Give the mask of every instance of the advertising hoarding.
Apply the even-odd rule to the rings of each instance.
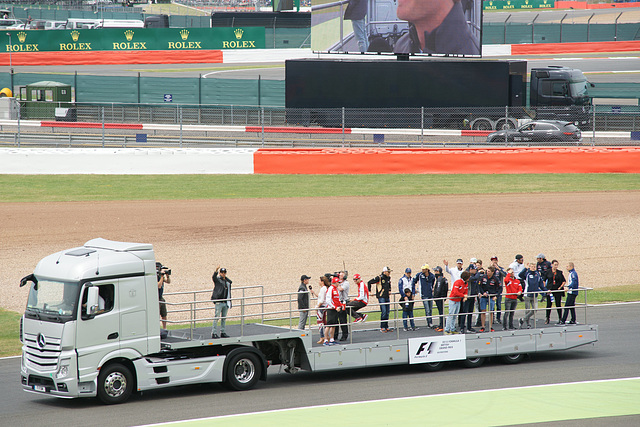
[[[311,49],[320,52],[362,53],[382,53],[436,55],[481,56],[482,6],[481,0],[312,0]]]

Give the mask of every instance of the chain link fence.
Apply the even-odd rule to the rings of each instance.
[[[0,121],[0,138],[5,146],[59,146],[70,147],[101,146],[125,147],[154,146],[219,147],[414,147],[543,145],[637,145],[640,138],[640,108],[636,106],[614,106],[554,107],[533,109],[508,107],[466,108],[414,108],[364,109],[341,108],[325,109],[296,109],[275,107],[201,105],[107,104],[31,102],[20,101],[5,120]],[[532,120],[558,120],[576,123],[575,127],[566,128],[559,124],[531,129]],[[578,137],[570,135],[572,129],[579,131]],[[501,129],[507,133],[492,134]]]

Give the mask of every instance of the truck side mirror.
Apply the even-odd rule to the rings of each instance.
[[[99,292],[99,288],[96,286],[87,287],[87,300],[86,304],[87,310],[87,319],[94,318],[98,310]]]

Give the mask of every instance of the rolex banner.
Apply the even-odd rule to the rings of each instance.
[[[253,49],[265,49],[265,29],[261,27],[247,27],[245,28],[191,28],[187,29],[175,28],[139,28],[129,29],[121,28],[99,29],[65,30],[25,30],[2,32],[2,52],[59,52],[82,51],[147,51],[166,50],[170,51],[189,50]]]
[[[555,7],[555,0],[487,0],[483,2],[483,10],[500,10],[523,9],[550,9]]]

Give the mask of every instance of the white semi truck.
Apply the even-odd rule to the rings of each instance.
[[[500,356],[507,363],[518,363],[526,353],[567,349],[598,341],[597,325],[583,325],[449,336],[436,335],[431,329],[405,333],[399,330],[385,334],[361,324],[351,332],[351,341],[332,346],[316,345],[308,331],[259,323],[244,323],[228,326],[230,338],[210,339],[210,327],[193,328],[187,333],[171,330],[168,336],[161,338],[155,259],[152,245],[93,239],[83,246],[55,253],[42,259],[31,274],[22,279],[21,286],[30,284],[27,305],[21,323],[20,337],[22,342],[21,381],[25,391],[64,398],[97,397],[107,405],[126,401],[132,393],[178,385],[221,382],[232,390],[246,390],[254,387],[259,380],[265,380],[269,365],[284,365],[286,372],[294,373],[299,370],[320,371],[415,363],[427,370],[437,370],[447,361],[460,360],[468,367],[479,366],[487,357]]]

